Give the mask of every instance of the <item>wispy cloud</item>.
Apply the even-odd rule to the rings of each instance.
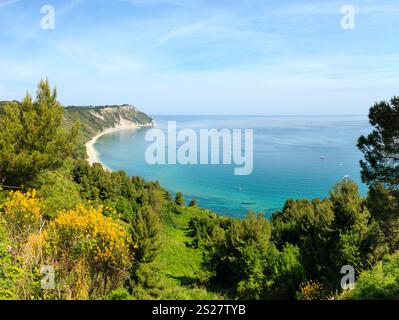
[[[13,94],[22,88],[34,87],[35,79],[46,76],[63,87],[65,103],[109,103],[129,101],[141,105],[150,112],[160,113],[162,107],[176,113],[180,110],[223,113],[227,105],[239,109],[245,106],[247,112],[256,113],[266,105],[274,105],[289,112],[297,98],[304,110],[324,103],[331,110],[344,104],[346,96],[362,107],[366,99],[395,94],[399,80],[399,45],[396,32],[399,28],[399,5],[396,0],[295,0],[266,1],[256,0],[216,1],[212,0],[121,0],[112,2],[100,0],[54,0],[56,12],[56,30],[46,31],[40,29],[40,7],[44,1],[30,0],[22,11],[16,0],[0,0],[0,15],[0,68],[3,72],[0,100],[9,92]],[[341,6],[351,3],[359,16],[355,30],[345,31],[340,28]],[[215,110],[215,106],[220,105],[222,109]]]
[[[11,5],[20,1],[22,0],[0,0],[0,8],[3,7],[5,7]]]
[[[62,57],[70,60],[77,64],[89,66],[99,72],[106,73],[112,75],[124,75],[134,73],[145,70],[147,67],[144,63],[137,60],[131,56],[125,55],[121,52],[111,50],[106,52],[103,50],[96,48],[96,46],[88,42],[84,43],[74,40],[67,41],[59,41],[54,46],[57,51]]]
[[[204,22],[197,22],[195,23],[177,27],[171,30],[165,35],[158,40],[153,46],[155,48],[164,45],[173,40],[182,39],[188,37],[194,33],[200,31],[205,24]]]

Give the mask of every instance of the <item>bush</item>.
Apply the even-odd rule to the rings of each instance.
[[[395,253],[397,254],[385,256],[382,261],[378,262],[372,269],[361,273],[355,284],[355,288],[353,290],[343,294],[343,298],[347,299],[368,300],[381,300],[392,299],[397,300],[399,297],[399,253]]]
[[[325,289],[323,285],[319,282],[318,281],[308,280],[310,281],[306,281],[301,284],[299,292],[297,294],[297,299],[300,300],[320,300],[325,299],[326,295]]]
[[[117,287],[125,279],[127,270],[131,261],[129,250],[130,243],[127,233],[122,226],[111,219],[103,216],[101,209],[77,205],[76,209],[59,213],[58,217],[49,224],[46,235],[47,251],[48,255],[47,259],[48,264],[56,266],[56,270],[63,282],[58,284],[60,292],[66,292],[66,298],[74,299],[98,297]]]
[[[214,276],[211,280],[212,283],[234,290],[243,298],[257,298],[262,289],[264,278],[263,266],[267,255],[271,230],[270,223],[264,219],[263,215],[257,215],[251,212],[242,220],[235,220],[226,230],[218,226],[214,228],[211,237],[206,246],[207,252],[205,256],[205,266],[209,271],[214,272]]]
[[[8,228],[4,219],[0,217],[0,300],[7,299],[37,299],[42,297],[39,283],[40,275],[34,264],[36,262],[30,255],[29,249],[30,249],[31,238],[39,235],[37,234],[30,234],[27,238],[26,243],[19,243],[18,246],[10,240],[10,233],[6,229]]]
[[[198,203],[196,199],[194,198],[190,200],[189,205],[191,207],[197,207]]]
[[[42,204],[41,199],[37,198],[36,191],[32,189],[32,191],[25,193],[18,191],[10,193],[10,197],[4,204],[0,206],[1,212],[1,216],[4,220],[13,246],[14,246],[19,250],[30,234],[39,232],[43,226],[42,209]]]
[[[177,192],[177,193],[175,197],[175,202],[177,206],[184,206],[185,204],[185,202],[182,192]]]

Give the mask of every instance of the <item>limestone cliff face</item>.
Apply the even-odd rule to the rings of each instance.
[[[81,132],[85,139],[87,140],[106,129],[118,127],[149,126],[153,126],[153,120],[147,115],[131,105],[126,104],[124,105],[102,106],[89,106],[85,107],[81,106],[71,106],[65,108],[64,117],[64,125],[68,127],[77,121],[79,121],[81,128]]]
[[[152,119],[145,114],[140,111],[135,107],[131,105],[122,105],[120,106],[107,106],[96,108],[90,109],[90,114],[94,116],[98,122],[103,123],[107,127],[111,127],[115,126],[124,122],[130,122],[137,125],[147,125],[152,123]]]

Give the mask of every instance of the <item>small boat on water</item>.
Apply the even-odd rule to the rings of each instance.
[[[321,155],[320,158],[322,160],[326,159],[327,156],[325,155]]]

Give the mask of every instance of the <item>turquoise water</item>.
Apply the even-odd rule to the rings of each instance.
[[[243,216],[250,209],[268,214],[282,207],[287,198],[304,198],[325,197],[333,185],[347,175],[360,184],[361,193],[366,194],[366,187],[361,184],[359,161],[362,156],[355,146],[359,136],[371,130],[366,116],[213,116],[154,116],[158,128],[166,131],[167,121],[177,121],[177,129],[190,128],[197,132],[201,129],[221,128],[238,129],[252,128],[254,133],[254,170],[250,176],[237,176],[233,174],[236,165],[149,165],[145,160],[145,150],[152,143],[144,141],[147,128],[135,130],[125,130],[106,135],[97,140],[95,147],[99,153],[101,162],[107,167],[113,170],[124,170],[130,175],[142,176],[150,180],[157,180],[167,189],[174,193],[182,190],[187,201],[194,196],[202,207],[209,208],[221,214],[236,216]]]

